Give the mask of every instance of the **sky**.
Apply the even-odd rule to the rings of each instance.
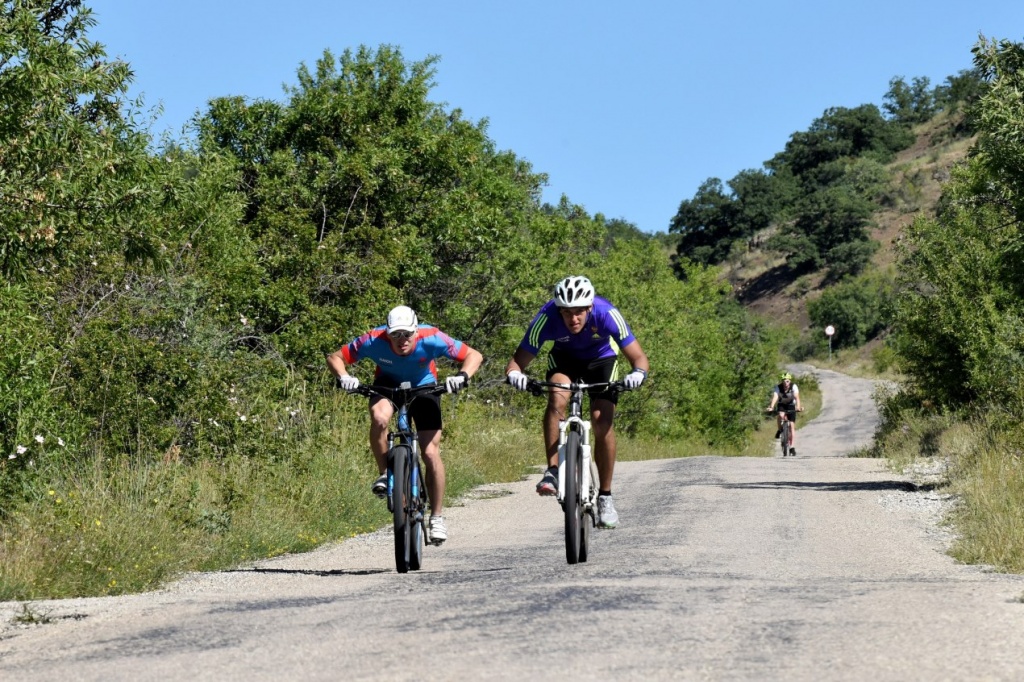
[[[883,103],[892,77],[927,77],[933,86],[972,66],[971,50],[980,37],[1024,42],[1024,2],[1013,0],[860,0],[856,2],[741,0],[517,0],[508,3],[489,0],[288,0],[176,0],[172,3],[131,0],[84,0],[98,22],[88,35],[105,45],[108,56],[129,61],[136,76],[129,96],[142,98],[148,111],[159,104],[163,112],[150,124],[154,134],[180,134],[186,123],[214,97],[238,96],[287,102],[284,87],[296,85],[299,65],[313,66],[323,53],[386,45],[398,47],[408,63],[439,57],[430,99],[475,121],[488,120],[487,134],[499,150],[509,150],[549,177],[542,199],[556,204],[563,195],[592,214],[629,221],[645,232],[666,232],[681,202],[692,198],[703,181],[715,177],[727,182],[742,170],[759,168],[783,148],[793,133],[805,130],[829,108]]]

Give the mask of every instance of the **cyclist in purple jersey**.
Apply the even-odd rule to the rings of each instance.
[[[415,311],[406,306],[398,306],[390,311],[386,325],[378,327],[355,339],[327,357],[327,363],[342,389],[353,390],[359,387],[359,379],[348,373],[348,366],[366,358],[376,364],[374,383],[397,388],[403,381],[418,386],[438,383],[435,359],[445,357],[461,364],[460,371],[444,381],[449,393],[455,393],[465,387],[482,364],[482,354],[432,326],[419,324]],[[442,515],[445,484],[445,469],[439,453],[442,425],[439,395],[418,397],[409,407],[409,414],[415,424],[427,474],[427,490],[431,507],[430,530],[434,541],[444,541],[448,536]],[[370,399],[370,446],[380,475],[372,486],[373,493],[379,497],[386,496],[387,435],[394,408],[389,401],[378,396]]]
[[[585,277],[570,275],[556,285],[553,299],[544,305],[531,322],[524,337],[506,368],[507,381],[519,390],[526,390],[529,381],[523,372],[546,342],[552,342],[546,380],[559,383],[579,381],[593,384],[614,380],[617,354],[621,350],[633,369],[624,379],[627,387],[633,390],[642,384],[649,370],[649,361],[622,315],[609,301],[595,295],[593,284]],[[591,391],[590,396],[591,420],[595,437],[595,457],[599,472],[598,525],[612,529],[619,522],[612,496],[612,480],[616,455],[616,443],[613,422],[618,395],[610,391]],[[543,429],[548,467],[537,486],[540,495],[557,495],[559,421],[566,412],[568,391],[551,391],[543,422]]]

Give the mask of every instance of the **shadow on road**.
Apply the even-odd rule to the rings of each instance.
[[[925,492],[935,489],[936,485],[930,484],[917,485],[912,482],[891,480],[887,481],[867,482],[863,481],[851,482],[819,482],[797,481],[774,481],[728,484],[723,484],[718,487],[733,489],[764,489],[781,488],[847,492],[856,491],[877,491],[896,490],[908,492]]]
[[[249,568],[245,569],[232,569],[221,571],[225,573],[247,573],[270,574],[301,575],[309,575],[325,577],[336,576],[359,576],[379,574],[393,572],[393,569],[369,569],[347,570],[343,569],[325,570],[295,569],[269,568]]]

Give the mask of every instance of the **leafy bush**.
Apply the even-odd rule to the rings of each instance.
[[[834,327],[833,346],[837,348],[859,346],[874,338],[889,325],[893,283],[883,274],[875,272],[844,281],[826,289],[819,298],[808,302],[808,314],[814,327],[821,330],[830,325]]]

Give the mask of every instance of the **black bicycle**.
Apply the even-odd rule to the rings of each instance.
[[[789,418],[789,414],[785,408],[778,408],[774,410],[768,410],[768,412],[777,414],[780,422],[779,427],[780,434],[779,439],[783,458],[784,457],[796,455],[792,442],[793,440],[793,431],[795,424]]]
[[[781,422],[780,445],[783,457],[794,455],[792,449],[793,423],[789,420],[787,410],[780,410],[778,412]]]
[[[607,389],[617,393],[628,390],[622,381],[587,384],[580,382],[563,383],[529,380],[527,388],[534,396],[540,396],[553,390],[566,390],[570,392],[567,415],[559,421],[558,478],[557,498],[563,509],[565,521],[565,543],[567,563],[574,564],[588,561],[590,546],[590,529],[597,524],[597,503],[599,478],[591,447],[591,422],[582,416],[583,393],[589,389]]]
[[[387,475],[387,504],[393,516],[396,570],[400,573],[421,569],[423,549],[426,543],[435,544],[431,541],[425,514],[427,507],[427,492],[420,459],[419,443],[408,414],[408,407],[419,396],[447,393],[446,387],[442,383],[413,387],[406,381],[397,388],[372,385],[361,385],[350,393],[366,396],[379,396],[390,401],[395,408],[394,422],[397,428],[388,432]]]

